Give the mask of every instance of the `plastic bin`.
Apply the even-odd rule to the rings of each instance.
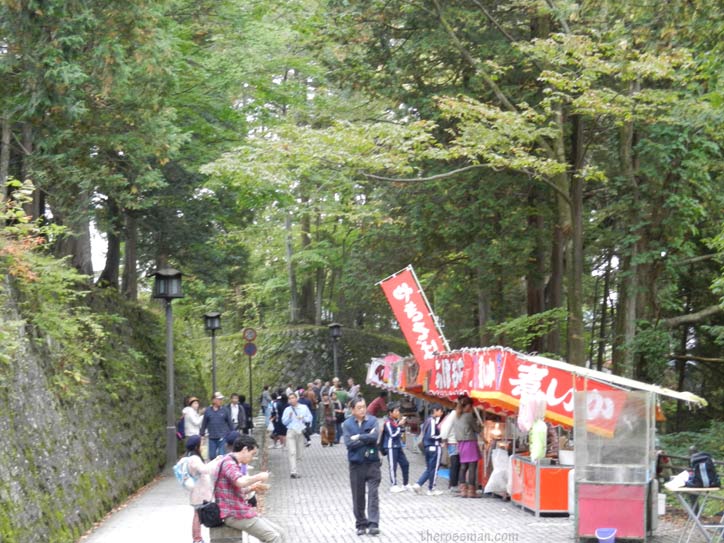
[[[595,535],[599,543],[615,543],[615,536],[617,531],[616,528],[599,528],[595,530]]]

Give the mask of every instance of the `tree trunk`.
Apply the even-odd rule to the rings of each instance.
[[[639,276],[637,269],[638,241],[632,243],[628,254],[622,249],[623,254],[621,258],[620,277],[618,292],[618,308],[616,312],[615,334],[613,344],[613,370],[614,374],[631,377],[634,369],[634,359],[631,346],[636,330],[638,280]],[[640,212],[640,197],[636,174],[638,167],[638,161],[634,154],[634,148],[636,137],[633,122],[628,122],[622,127],[620,132],[619,153],[623,176],[630,188],[632,205],[630,211],[630,224],[637,224]],[[631,84],[630,92],[635,92],[637,84]]]
[[[312,324],[315,320],[315,313],[314,304],[315,300],[314,291],[314,276],[310,273],[305,273],[302,277],[300,296],[300,321]],[[302,211],[300,217],[300,252],[306,250],[311,244],[311,218],[307,206],[310,197],[303,193],[300,196]]]
[[[477,301],[477,328],[479,332],[479,338],[480,346],[486,346],[490,344],[491,340],[490,333],[487,328],[488,321],[490,320],[491,309],[490,304],[490,296],[488,290],[484,287],[485,281],[483,277],[483,271],[480,267],[477,272],[477,287],[476,291]]]
[[[54,249],[54,253],[59,257],[63,257],[70,256],[72,265],[82,274],[92,277],[93,273],[90,227],[90,220],[88,214],[83,212],[73,211],[73,220],[66,220],[62,211],[57,208],[53,208],[54,219],[59,225],[67,227],[69,232],[57,242]]]
[[[573,126],[572,135],[572,172],[570,176],[570,195],[571,235],[570,252],[567,259],[568,275],[567,295],[568,307],[567,358],[569,363],[580,366],[585,366],[585,346],[583,316],[583,194],[582,186],[583,182],[579,174],[583,168],[584,158],[584,151],[583,120],[579,115],[571,116],[571,122]]]
[[[319,267],[316,271],[315,307],[315,317],[314,321],[315,325],[320,326],[322,323],[322,315],[323,297],[326,274],[323,268]]]
[[[542,215],[536,211],[539,201],[539,191],[537,186],[532,184],[528,194],[528,202],[531,212],[528,217],[528,232],[534,236],[534,246],[531,251],[526,276],[526,288],[527,314],[531,316],[543,312],[545,308],[545,257],[544,232],[544,221]],[[541,353],[546,352],[545,337],[540,336],[533,339],[528,349],[533,352]]]
[[[10,152],[11,130],[11,125],[10,121],[7,117],[3,117],[0,121],[0,205],[5,201],[7,190],[6,184],[9,176]]]
[[[23,143],[21,167],[21,180],[26,181],[32,178],[30,163],[30,158],[33,152],[34,145],[32,125],[28,122],[24,122],[22,128],[22,139]],[[25,213],[33,220],[42,219],[44,215],[44,198],[37,184],[34,188],[32,201],[25,206]]]
[[[601,311],[601,319],[599,333],[596,369],[600,372],[603,368],[603,364],[606,342],[606,332],[608,301],[610,290],[611,260],[611,257],[609,253],[607,260],[606,269],[604,273],[604,281],[602,302]]]
[[[107,205],[109,220],[109,227],[107,233],[108,250],[107,250],[105,266],[97,282],[97,286],[105,288],[110,287],[118,289],[119,283],[120,249],[121,240],[120,233],[120,211],[118,206],[113,198],[108,198]]]
[[[285,217],[285,230],[286,232],[285,243],[287,262],[287,269],[290,292],[290,322],[293,324],[298,322],[299,318],[299,308],[295,270],[292,260],[293,256],[292,231],[292,226],[291,215],[287,214]]]
[[[125,245],[124,262],[122,280],[122,290],[123,294],[127,299],[135,301],[138,297],[137,266],[137,225],[135,213],[132,211],[126,211],[125,220]]]

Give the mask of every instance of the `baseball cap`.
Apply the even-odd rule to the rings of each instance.
[[[221,392],[217,391],[216,391],[213,396],[213,399],[224,399],[224,395]]]

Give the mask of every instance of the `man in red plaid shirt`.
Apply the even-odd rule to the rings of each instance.
[[[216,487],[215,498],[220,510],[220,515],[226,526],[245,532],[265,543],[280,543],[285,540],[282,531],[278,526],[266,519],[259,516],[256,509],[249,504],[247,500],[252,491],[263,492],[269,488],[266,482],[269,477],[269,472],[262,472],[255,475],[245,475],[246,467],[253,459],[257,452],[257,443],[251,435],[240,435],[233,444],[233,452],[229,453],[220,463]]]

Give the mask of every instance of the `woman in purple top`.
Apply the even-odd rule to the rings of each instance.
[[[474,411],[472,399],[466,396],[461,398],[462,414],[454,423],[454,431],[458,444],[460,466],[460,496],[468,498],[478,498],[476,481],[477,471],[477,464],[480,457],[477,437],[482,428]]]

